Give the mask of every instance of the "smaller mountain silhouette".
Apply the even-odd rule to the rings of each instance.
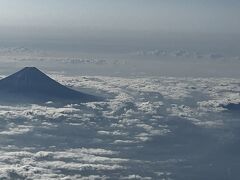
[[[19,100],[19,99],[27,101],[29,100],[33,100],[41,102],[52,101],[57,101],[80,102],[84,102],[97,101],[101,98],[95,96],[77,91],[69,88],[63,85],[52,79],[35,67],[26,67],[21,70],[1,80],[0,81],[0,98],[5,101],[9,100],[13,101],[14,100]]]
[[[227,103],[229,104],[221,105],[221,106],[226,109],[232,111],[239,111],[240,109],[240,103]]]

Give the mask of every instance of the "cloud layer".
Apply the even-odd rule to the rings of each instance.
[[[53,102],[48,102],[44,105],[0,105],[0,112],[1,125],[0,132],[0,141],[1,145],[0,152],[0,177],[10,179],[14,178],[23,179],[109,179],[115,178],[126,179],[176,179],[181,176],[188,177],[187,174],[181,174],[181,167],[189,163],[195,166],[193,158],[200,158],[198,150],[204,147],[196,143],[200,141],[211,149],[213,144],[217,146],[226,141],[235,141],[236,134],[220,134],[229,126],[229,121],[234,122],[233,112],[223,106],[231,103],[236,104],[240,103],[239,88],[239,80],[234,79],[174,78],[159,77],[131,78],[92,76],[80,76],[70,77],[54,74],[53,78],[68,86],[83,90],[91,90],[106,97],[106,101],[80,104],[71,104],[60,107],[55,106]],[[207,174],[211,169],[203,169],[201,170]]]

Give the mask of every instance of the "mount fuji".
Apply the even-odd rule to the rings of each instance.
[[[52,79],[48,76],[35,67],[26,67],[21,70],[1,80],[0,81],[0,100],[7,101],[30,101],[45,102],[49,101],[60,102],[86,102],[97,101],[101,98],[95,96],[77,91],[69,88],[63,85]]]

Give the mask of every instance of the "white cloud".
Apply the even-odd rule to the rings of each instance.
[[[131,174],[133,175],[130,175],[126,177],[122,177],[119,179],[126,180],[130,180],[132,179],[137,180],[135,179],[142,180],[150,180],[153,178],[149,177],[143,177],[139,175],[135,174]]]
[[[8,128],[8,129],[5,130],[0,132],[0,135],[18,135],[27,133],[31,131],[32,131],[33,127],[33,126],[18,125],[10,124]]]
[[[93,171],[101,171],[105,170],[109,171],[121,169],[125,168],[119,164],[123,162],[127,162],[129,160],[125,159],[106,157],[112,155],[116,155],[119,153],[108,150],[102,149],[89,149],[83,148],[81,149],[73,149],[65,151],[54,151],[56,152],[41,151],[34,153],[26,151],[10,152],[1,151],[0,160],[1,158],[0,170],[1,178],[18,178],[22,177],[26,178],[43,179],[47,178],[51,179],[58,178],[67,178],[64,174],[59,173],[59,170],[71,171],[74,170],[79,172],[88,170]],[[82,176],[69,176],[69,178],[78,178],[87,179],[88,177],[94,179],[94,178],[105,177],[96,175],[97,176],[90,176],[86,177]]]
[[[71,104],[61,107],[55,107],[50,103],[43,105],[9,106],[0,105],[0,112],[1,123],[0,134],[1,140],[11,145],[0,148],[0,170],[1,178],[21,177],[25,178],[44,179],[103,179],[114,178],[118,172],[123,173],[121,179],[150,179],[157,176],[162,177],[166,175],[156,174],[150,168],[157,166],[151,161],[145,162],[139,156],[131,159],[127,153],[132,151],[132,147],[139,149],[144,148],[145,143],[151,144],[152,140],[163,138],[175,133],[174,121],[170,118],[176,117],[180,124],[183,120],[198,126],[210,128],[221,127],[224,123],[225,117],[220,113],[225,109],[220,106],[223,104],[240,102],[239,89],[240,80],[232,79],[176,78],[156,77],[132,78],[88,76],[70,77],[65,77],[56,74],[52,76],[63,83],[77,88],[88,87],[105,93],[109,98],[102,102]],[[134,174],[139,170],[139,166],[143,167],[147,166],[149,177],[146,177],[142,174]],[[23,147],[19,147],[18,140],[25,143]],[[86,176],[78,175],[84,172]],[[33,142],[28,142],[30,138]]]

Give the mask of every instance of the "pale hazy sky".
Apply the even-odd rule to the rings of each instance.
[[[194,32],[210,32],[239,33],[240,29],[239,16],[240,18],[240,2],[237,0],[0,0],[0,27],[7,27],[11,26],[28,27],[55,28],[84,29],[97,29],[110,31],[111,30],[135,30],[139,31],[143,30],[152,31],[170,31],[177,32],[181,31]]]
[[[206,70],[202,74],[215,72],[223,74],[239,75],[240,43],[240,0],[0,0],[0,48],[23,47],[42,51],[53,56],[70,56],[91,57],[126,60],[138,60],[142,58],[145,64],[140,68],[150,67],[146,69],[151,72],[164,72],[169,73],[188,72],[192,75],[199,71]],[[163,50],[170,56],[133,56],[131,54],[139,54],[135,52],[152,52],[152,50]],[[161,64],[161,71],[159,65],[149,63],[151,58],[167,64]],[[187,53],[186,57],[175,57],[176,52],[183,52]],[[202,61],[207,62],[201,66],[195,63]],[[204,58],[196,58],[199,54]],[[207,63],[213,63],[212,67]],[[137,67],[135,71],[141,71]],[[183,63],[184,59],[188,62]]]
[[[185,36],[184,41],[192,40],[199,41],[211,39],[219,41],[228,43],[235,47],[235,45],[240,33],[240,0],[0,0],[0,40],[16,39],[21,38],[26,40],[33,39],[50,40],[55,39],[75,40],[79,39],[86,44],[83,38],[88,38],[89,47],[91,44],[91,39],[103,40],[118,38],[118,40],[129,40],[133,38],[130,43],[134,41],[138,44],[137,39],[145,39],[142,41],[153,45],[160,37],[164,37],[166,41],[170,42],[169,36],[174,42]],[[203,38],[202,34],[206,35]]]

